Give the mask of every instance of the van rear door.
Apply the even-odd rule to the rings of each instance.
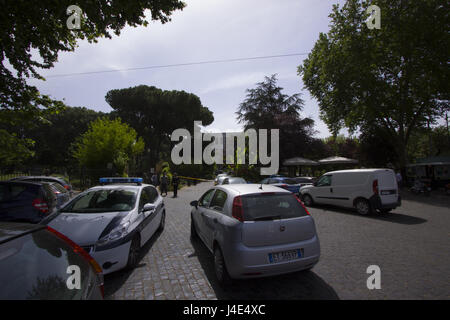
[[[382,204],[387,204],[396,203],[398,200],[398,187],[396,179],[395,174],[392,170],[385,170],[381,171],[376,171],[375,177],[378,181],[378,193],[381,199]]]
[[[242,240],[245,245],[251,247],[287,244],[307,240],[313,238],[315,234],[315,226],[312,218],[299,202],[294,194],[286,193],[262,193],[252,195],[242,196],[243,212],[244,222],[242,225]]]

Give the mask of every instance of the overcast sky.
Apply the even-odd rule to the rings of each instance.
[[[96,45],[82,41],[73,53],[61,53],[53,69],[40,72],[45,76],[104,70],[119,69],[226,59],[310,52],[320,32],[327,32],[332,4],[345,1],[311,0],[186,0],[187,6],[183,11],[176,11],[172,16],[172,21],[165,24],[153,22],[147,27],[126,27],[119,36],[112,39],[100,39]],[[63,99],[68,106],[83,106],[95,110],[108,112],[112,110],[105,100],[106,93],[112,89],[126,88],[143,84],[167,90],[183,90],[198,95],[204,105],[214,112],[214,122],[206,129],[213,131],[241,130],[241,125],[237,123],[235,113],[240,103],[245,99],[246,89],[252,88],[266,76],[278,74],[279,84],[286,94],[302,93],[305,104],[301,117],[310,116],[316,121],[317,138],[329,136],[328,128],[319,118],[318,103],[309,96],[296,70],[306,55],[269,59],[165,68],[48,78],[45,82],[32,80],[42,93],[49,94],[56,99]]]

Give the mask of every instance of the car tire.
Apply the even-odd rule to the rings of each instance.
[[[198,239],[198,235],[195,225],[194,221],[191,215],[191,231],[190,235],[191,239]]]
[[[355,201],[355,207],[357,211],[360,215],[368,215],[372,213],[372,209],[370,203],[370,202],[365,199],[360,198]]]
[[[165,211],[162,211],[162,214],[160,224],[158,230],[160,232],[162,232],[164,230],[165,224]]]
[[[304,194],[306,195],[302,195],[301,199],[305,206],[310,207],[312,207],[314,203],[312,197],[308,194]]]
[[[140,237],[138,236],[134,236],[131,242],[130,248],[129,251],[127,265],[127,269],[130,270],[134,269],[137,265],[139,261],[140,255]]]
[[[226,267],[225,261],[221,250],[218,246],[214,250],[214,268],[216,276],[217,279],[222,286],[230,285],[231,281],[231,277],[230,277]]]

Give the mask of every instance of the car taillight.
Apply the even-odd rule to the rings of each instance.
[[[48,204],[46,202],[39,198],[37,198],[32,201],[32,206],[37,209],[42,213],[48,213],[49,209],[48,208]]]
[[[373,192],[374,194],[378,194],[378,181],[376,178],[373,182]]]
[[[91,255],[90,255],[80,246],[67,237],[56,230],[48,226],[47,225],[47,230],[55,235],[64,241],[72,248],[74,252],[80,254],[92,267],[97,274],[102,295],[103,298],[104,296],[104,288],[103,271],[99,264],[93,259]]]
[[[287,184],[283,184],[279,186],[282,188],[288,188],[288,185]]]
[[[298,195],[293,194],[293,195],[303,208],[306,212],[309,216],[310,215],[309,211],[307,209],[304,205],[300,198],[298,197],[296,196]]]
[[[68,185],[64,185],[64,188],[68,190],[70,190],[70,186]]]
[[[232,212],[232,216],[239,221],[243,222],[244,221],[243,216],[243,209],[242,200],[240,196],[236,196],[233,201]]]

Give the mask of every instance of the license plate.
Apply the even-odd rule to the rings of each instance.
[[[297,249],[293,250],[285,251],[281,252],[271,253],[268,254],[270,264],[271,263],[276,263],[293,260],[297,259],[302,258],[302,249]]]

